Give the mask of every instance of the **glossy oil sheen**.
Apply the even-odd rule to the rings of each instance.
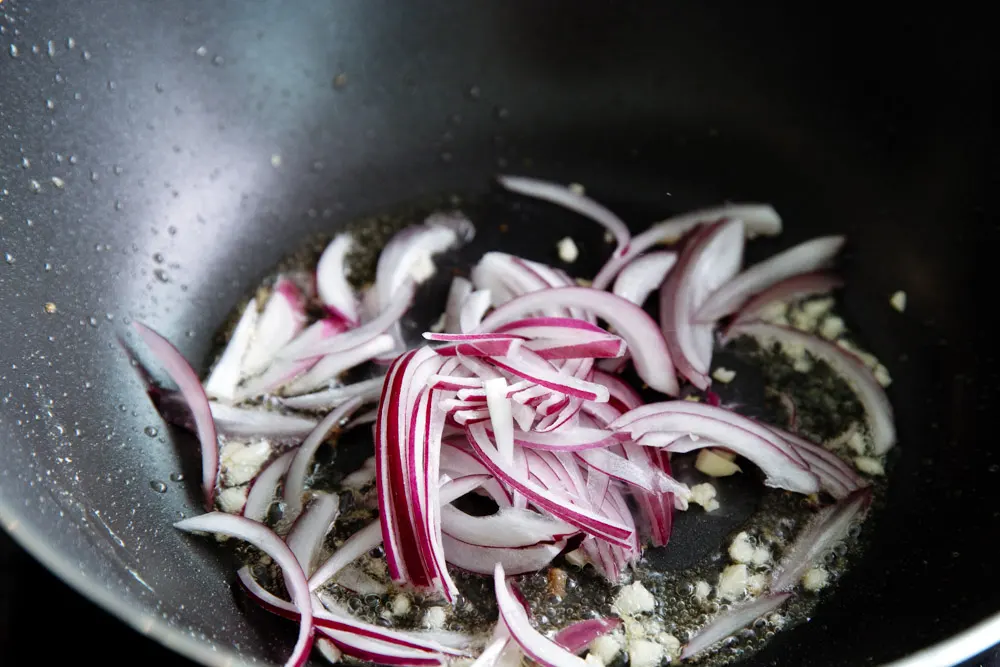
[[[232,590],[233,570],[213,545],[178,534],[169,523],[198,509],[192,484],[168,482],[165,494],[150,487],[181,471],[197,480],[197,457],[180,451],[193,443],[171,440],[114,341],[129,319],[141,319],[171,337],[191,359],[205,360],[213,333],[236,301],[307,234],[334,230],[349,220],[450,191],[483,192],[498,169],[579,182],[640,226],[665,214],[726,199],[772,201],[788,222],[782,245],[824,232],[848,234],[846,309],[873,351],[891,367],[900,438],[886,507],[872,519],[867,555],[805,626],[781,635],[750,663],[853,665],[894,659],[948,636],[1000,609],[988,539],[1000,526],[1000,455],[993,441],[998,373],[994,335],[985,324],[998,240],[993,102],[996,70],[984,17],[953,15],[940,6],[931,14],[815,16],[815,8],[700,9],[662,2],[641,10],[609,3],[441,2],[35,2],[4,1],[0,6],[0,307],[0,506],[5,527],[65,576],[131,606],[126,621],[192,655],[191,640],[218,650],[201,659],[282,660],[294,639],[292,627],[259,613],[246,614]],[[527,252],[586,225],[568,216],[544,216],[550,226],[505,248]],[[890,309],[887,298],[900,288],[910,295],[905,315]]]

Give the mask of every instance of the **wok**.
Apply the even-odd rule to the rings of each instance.
[[[1000,455],[992,440],[999,367],[993,333],[984,323],[1000,227],[990,189],[996,185],[995,62],[984,19],[952,7],[885,15],[756,3],[734,6],[584,2],[149,2],[4,0],[0,6],[0,302],[4,333],[0,353],[0,521],[11,535],[58,576],[139,631],[205,665],[282,660],[295,634],[287,624],[248,610],[233,584],[233,565],[208,544],[196,543],[169,527],[181,514],[198,511],[193,485],[172,484],[161,494],[149,485],[185,468],[184,442],[166,430],[114,341],[129,319],[142,319],[178,342],[187,357],[207,363],[215,330],[242,295],[308,234],[333,230],[353,219],[441,193],[486,191],[498,169],[579,182],[641,227],[665,214],[726,199],[771,201],[788,221],[785,243],[836,230],[850,237],[845,308],[875,352],[891,366],[899,437],[884,507],[873,517],[865,556],[805,625],[780,635],[749,664],[850,665],[903,661],[910,666],[955,663],[1000,640],[1000,598],[992,538],[1000,527]],[[903,316],[888,308],[887,296],[902,288],[911,304]],[[517,240],[526,248],[550,241],[547,229]]]

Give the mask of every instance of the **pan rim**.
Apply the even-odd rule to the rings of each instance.
[[[75,569],[53,549],[49,548],[44,538],[27,523],[22,522],[17,513],[5,503],[0,503],[0,524],[10,537],[60,579],[92,602],[98,605],[136,631],[185,657],[209,667],[233,667],[237,665],[250,665],[235,652],[224,646],[216,646],[194,639],[187,633],[164,622],[159,617],[148,614],[137,614],[135,608],[115,595],[98,580],[88,578]],[[882,667],[943,667],[957,664],[990,648],[1000,641],[1000,610],[956,635],[891,662],[884,663]]]

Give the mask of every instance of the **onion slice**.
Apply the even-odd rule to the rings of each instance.
[[[302,511],[302,498],[309,467],[316,452],[331,431],[337,428],[343,420],[348,419],[361,404],[360,398],[354,398],[329,413],[306,438],[296,452],[287,472],[283,496],[286,508],[286,514],[293,519]]]
[[[382,526],[380,517],[376,519],[349,537],[331,557],[314,572],[309,581],[310,590],[316,590],[324,585],[344,567],[382,543]],[[442,485],[440,492],[440,500],[443,505],[447,505],[456,499],[474,490],[488,480],[490,476],[483,474],[471,474],[451,481]]]
[[[677,266],[670,273],[660,292],[660,323],[667,346],[679,372],[700,390],[706,390],[711,383],[708,373],[712,357],[713,335],[712,326],[694,323],[694,315],[709,293],[736,274],[742,260],[744,223],[739,220],[727,220],[702,228],[689,240],[682,253]]]
[[[242,374],[242,364],[256,327],[258,315],[256,299],[251,299],[245,309],[231,335],[223,353],[213,368],[204,385],[205,392],[208,397],[226,401],[234,401],[236,389]]]
[[[441,512],[441,524],[443,533],[458,541],[477,546],[516,549],[546,543],[553,544],[578,533],[577,529],[565,522],[527,509],[505,508],[494,514],[485,516],[476,516],[470,515],[450,505],[443,505]]]
[[[852,524],[867,511],[872,499],[872,492],[869,487],[855,491],[845,498],[819,512],[786,551],[785,556],[775,569],[772,577],[771,590],[784,591],[794,588],[808,569],[823,555],[846,537]]]
[[[443,331],[449,333],[460,333],[462,330],[460,319],[463,304],[466,298],[472,293],[473,289],[472,283],[467,279],[456,275],[452,280],[447,299],[443,327]]]
[[[441,538],[448,563],[466,571],[485,575],[491,574],[495,566],[501,566],[512,575],[524,574],[541,570],[548,566],[565,548],[565,541],[552,544],[544,543],[518,548],[481,546],[464,542],[445,534]]]
[[[677,253],[665,251],[647,253],[636,259],[624,267],[618,275],[613,286],[613,293],[640,306],[644,304],[650,293],[659,288],[665,280],[667,275],[677,262]]]
[[[594,619],[588,619],[572,623],[556,633],[553,638],[555,642],[572,653],[579,654],[584,650],[596,639],[616,629],[621,623],[621,619],[610,617]]]
[[[583,308],[592,312],[615,328],[626,342],[640,377],[651,387],[669,395],[678,395],[679,389],[672,360],[663,336],[656,324],[641,308],[621,297],[594,289],[579,287],[566,287],[549,289],[522,295],[500,306],[484,319],[478,331],[492,331],[527,314],[555,306]]]
[[[390,334],[380,334],[354,347],[334,353],[328,354],[315,364],[310,370],[286,387],[285,392],[292,394],[300,394],[314,390],[346,371],[394,349],[395,341]]]
[[[698,310],[696,315],[697,321],[710,323],[737,311],[748,298],[793,276],[810,273],[826,267],[832,262],[845,243],[844,236],[826,236],[807,241],[775,255],[745,270],[711,294]]]
[[[673,217],[651,226],[644,232],[633,237],[625,254],[619,257],[614,255],[602,268],[593,281],[593,288],[598,289],[606,289],[622,269],[645,251],[661,243],[678,241],[700,224],[713,222],[725,218],[740,219],[746,224],[745,232],[748,238],[757,235],[766,235],[771,236],[779,234],[782,228],[781,219],[771,206],[762,204],[728,204],[723,206],[699,210]]]
[[[543,635],[534,628],[524,607],[514,596],[506,579],[504,568],[498,562],[494,571],[494,583],[500,618],[507,628],[511,636],[529,658],[544,667],[586,667],[586,662]]]
[[[278,485],[285,474],[295,454],[294,449],[283,454],[267,465],[257,476],[252,483],[242,512],[244,517],[259,522],[264,522],[275,496]]]
[[[570,504],[560,495],[552,492],[529,480],[526,475],[514,466],[508,467],[503,464],[483,422],[477,422],[467,426],[467,432],[470,436],[469,441],[478,457],[492,474],[507,485],[525,496],[533,503],[560,519],[575,526],[588,533],[617,544],[628,544],[632,533],[629,528],[614,520],[609,519],[586,508]]]
[[[248,542],[269,555],[282,570],[293,602],[300,616],[300,627],[298,639],[291,655],[285,665],[292,667],[301,667],[308,659],[314,635],[312,603],[306,577],[294,554],[284,542],[272,531],[260,523],[241,517],[218,512],[213,512],[183,520],[173,524],[176,528],[188,532],[198,532],[222,534]]]
[[[628,247],[631,236],[628,228],[620,218],[605,207],[592,199],[561,185],[533,178],[503,175],[498,178],[499,183],[505,188],[513,192],[553,203],[590,218],[602,226],[614,236],[617,245],[615,255],[622,255]]]
[[[263,408],[241,408],[218,403],[211,403],[211,412],[219,431],[226,435],[236,437],[255,436],[267,438],[298,440],[306,436],[316,425],[316,420],[304,417],[284,414]]]
[[[759,293],[745,303],[732,321],[731,325],[744,323],[757,320],[771,304],[778,302],[790,302],[810,297],[828,293],[843,286],[843,280],[833,274],[824,272],[815,272],[793,276],[775,284]]]
[[[761,344],[786,343],[801,345],[807,352],[824,361],[855,390],[859,400],[865,409],[875,452],[879,455],[884,454],[895,444],[896,434],[891,405],[883,389],[867,366],[858,358],[846,350],[821,338],[792,329],[763,323],[752,323],[730,327],[730,337],[745,335],[751,336]]]
[[[353,237],[348,231],[338,235],[330,242],[320,257],[316,267],[316,285],[319,298],[330,313],[343,320],[352,327],[357,325],[359,320],[357,299],[347,278],[348,272],[346,261],[346,255],[352,251],[354,243]]]
[[[219,450],[215,420],[208,398],[196,373],[177,348],[154,330],[139,322],[135,322],[134,327],[140,336],[153,353],[160,364],[176,384],[194,419],[201,450],[202,462],[202,489],[206,509],[211,510],[214,505],[214,497],[219,471]]]
[[[280,277],[275,284],[268,300],[258,319],[253,337],[243,361],[245,375],[253,375],[265,370],[280,350],[297,336],[304,326],[306,320],[304,297],[296,284],[286,277]]]
[[[782,593],[758,598],[750,602],[735,606],[721,613],[700,630],[688,644],[684,646],[680,659],[685,660],[708,648],[765,615],[776,609],[790,597],[790,593]]]
[[[291,397],[282,398],[281,403],[287,407],[299,410],[322,411],[333,409],[354,398],[360,398],[364,403],[376,401],[380,395],[384,377],[378,377],[348,385],[340,386],[318,392]]]

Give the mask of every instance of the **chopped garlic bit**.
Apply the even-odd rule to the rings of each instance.
[[[904,312],[907,304],[907,294],[903,291],[897,291],[890,297],[890,303],[892,307],[900,313]]]
[[[774,323],[778,320],[785,320],[788,310],[788,303],[777,301],[779,302],[773,302],[764,307],[759,315],[761,319],[768,322]]]
[[[806,353],[805,348],[801,343],[790,341],[781,342],[781,347],[784,354],[792,360],[802,359],[806,358]]]
[[[753,564],[759,567],[762,567],[769,563],[771,559],[771,554],[769,549],[764,546],[759,546],[754,549],[752,560]]]
[[[568,189],[575,194],[582,196],[585,195],[585,188],[582,184],[573,182],[568,185]]]
[[[589,653],[584,657],[584,662],[590,667],[605,667],[606,663],[599,657],[593,653]]]
[[[717,586],[718,595],[723,599],[734,600],[743,597],[747,591],[748,583],[748,571],[746,565],[741,563],[727,566],[720,575]]]
[[[663,646],[668,656],[672,659],[678,656],[681,650],[681,644],[678,638],[668,633],[660,633],[657,638],[658,642]]]
[[[579,256],[579,251],[573,239],[569,237],[566,237],[557,242],[557,251],[560,260],[567,263],[572,263],[576,261]]]
[[[736,371],[722,367],[718,367],[713,371],[712,376],[714,379],[722,383],[727,384],[731,382],[736,377]]]
[[[395,616],[402,616],[407,614],[411,608],[411,602],[409,597],[404,594],[398,594],[393,599],[391,603],[391,613]]]
[[[877,459],[869,457],[856,457],[854,461],[857,469],[866,474],[875,476],[884,475],[884,468],[881,462]]]
[[[425,627],[431,629],[442,629],[445,624],[447,616],[447,611],[444,607],[436,606],[427,609],[423,617],[422,624]]]
[[[793,327],[803,331],[810,332],[814,330],[817,324],[817,318],[804,310],[798,309],[790,313],[789,319]]]
[[[813,368],[813,362],[809,358],[805,357],[801,357],[794,360],[793,365],[793,369],[798,372],[802,373],[806,373],[810,372]]]
[[[833,298],[824,298],[808,301],[802,305],[802,310],[813,318],[817,318],[826,314],[832,309],[834,302]]]
[[[695,464],[696,469],[705,474],[714,477],[721,477],[730,476],[738,472],[741,472],[741,468],[730,459],[711,449],[701,449],[697,457]]]
[[[747,582],[748,591],[753,595],[758,595],[766,590],[768,583],[768,576],[762,573],[757,573],[749,576]]]
[[[887,387],[892,383],[892,379],[886,367],[880,363],[876,365],[873,373],[878,383],[883,387]]]
[[[619,633],[616,632],[598,637],[592,641],[589,648],[591,653],[607,664],[614,660],[623,647]]]
[[[851,433],[846,442],[848,448],[860,455],[865,453],[867,445],[864,436],[856,430]]]
[[[665,648],[656,642],[644,639],[640,639],[629,642],[629,661],[630,667],[657,667],[664,657],[665,653]]]
[[[712,587],[707,581],[699,580],[694,584],[694,594],[696,599],[703,602],[706,600],[711,593]]]
[[[706,512],[712,512],[720,507],[719,502],[715,499],[717,494],[715,487],[711,484],[706,482],[691,487],[691,501],[703,507]]]
[[[829,574],[826,569],[819,567],[814,567],[806,572],[802,579],[803,587],[810,592],[815,592],[825,587],[829,582]]]
[[[641,582],[635,582],[621,588],[614,601],[614,609],[620,615],[631,615],[651,612],[655,609],[656,601],[652,594],[643,586]]]
[[[846,329],[845,323],[840,317],[834,316],[829,316],[823,320],[819,328],[819,332],[822,337],[828,340],[833,340],[839,337]]]
[[[220,509],[224,512],[232,514],[237,514],[241,513],[246,502],[248,491],[248,486],[238,486],[222,489],[217,495],[217,502]]]
[[[271,165],[275,168],[279,168],[282,164],[282,156],[279,154],[272,154],[270,161]]]
[[[737,535],[729,546],[728,553],[733,560],[738,563],[749,563],[753,561],[754,553],[754,545],[747,532],[743,531]]]
[[[223,480],[227,486],[234,486],[246,483],[253,479],[270,457],[271,447],[267,441],[263,440],[248,443],[234,440],[228,440],[222,445],[221,464],[223,471]]]
[[[442,332],[444,330],[446,319],[446,313],[443,311],[435,322],[431,324],[429,329],[431,332],[438,333]]]

